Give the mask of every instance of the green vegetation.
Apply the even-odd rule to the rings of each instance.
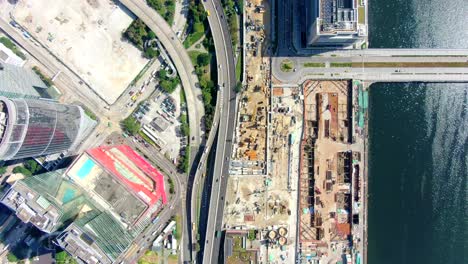
[[[156,47],[156,42],[154,41],[156,38],[156,34],[147,27],[141,19],[134,20],[123,34],[123,36],[133,44],[139,49],[143,51],[144,57],[151,59],[159,56],[159,51],[155,49]],[[150,45],[146,42],[151,42],[151,45]]]
[[[81,106],[83,107],[81,108],[83,108],[86,115],[91,119],[96,121],[97,120],[97,116],[93,113],[95,112],[93,112],[86,107]]]
[[[7,168],[3,166],[0,166],[0,175],[2,175],[6,173]]]
[[[17,166],[11,171],[14,173],[18,173],[22,174],[26,177],[28,177],[37,174],[42,170],[42,166],[34,160],[32,159],[28,160],[22,165],[24,166]]]
[[[24,163],[24,167],[32,173],[30,174],[34,174],[33,175],[40,171],[42,168],[42,166],[34,160],[32,158]]]
[[[189,172],[190,164],[190,145],[187,145],[185,149],[185,152],[181,157],[179,161],[178,167],[180,171],[185,172],[183,173],[187,173]]]
[[[147,0],[148,5],[152,7],[154,9],[167,21],[169,25],[173,24],[174,15],[175,11],[175,0]]]
[[[188,53],[193,65],[196,65],[197,63],[197,59],[199,55],[205,53],[200,51],[194,50],[190,51],[188,51]]]
[[[209,65],[211,60],[211,55],[207,53],[202,53],[197,56],[197,65],[201,67],[203,67]]]
[[[18,166],[16,167],[11,171],[14,173],[18,173],[22,174],[26,177],[32,176],[32,172],[30,171],[26,168],[22,166]]]
[[[210,62],[212,59],[211,55],[208,53],[196,51],[190,51],[189,54],[194,65],[196,73],[199,79],[199,83],[202,90],[202,95],[205,111],[205,122],[207,129],[211,128],[212,122],[214,115],[214,110],[216,99],[216,95],[217,89],[215,84],[213,80],[216,76],[214,73],[216,72],[214,66],[210,71]]]
[[[175,193],[174,184],[172,178],[168,177],[169,191],[170,194],[174,194]]]
[[[366,7],[362,6],[358,8],[358,23],[361,24],[365,24],[365,8]]]
[[[148,143],[154,146],[157,146],[157,144],[142,131],[140,130],[138,133],[143,139],[144,140]]]
[[[183,89],[180,89],[180,100],[181,104],[185,104],[186,102],[186,98],[185,93]]]
[[[40,78],[46,85],[49,89],[52,85],[53,87],[53,83],[52,80],[44,75],[37,66],[34,66],[32,69]]]
[[[281,70],[281,71],[286,72],[290,72],[293,68],[293,62],[291,60],[287,59],[286,59],[282,61],[280,66]]]
[[[160,87],[167,93],[171,94],[176,88],[177,86],[180,82],[180,80],[178,76],[174,77],[175,78],[168,77],[167,72],[166,70],[162,69],[158,72],[159,83]]]
[[[242,4],[243,0],[224,0],[226,1],[222,1],[225,13],[228,19],[228,24],[232,42],[234,50],[235,50],[239,43],[239,24],[238,20],[243,8]],[[237,13],[236,8],[237,6],[237,9],[239,13]]]
[[[21,52],[18,48],[9,38],[5,37],[0,37],[0,43],[1,43],[6,47],[11,50],[12,50],[12,52],[22,59],[25,60],[26,58],[25,54]]]
[[[205,32],[194,32],[190,34],[186,37],[186,38],[183,44],[185,48],[189,48],[190,47],[195,43],[201,39],[205,34]]]
[[[10,251],[7,255],[7,258],[8,262],[18,262],[19,260],[17,256],[11,252]]]
[[[352,63],[350,62],[331,62],[330,65],[330,67],[352,67]]]
[[[243,237],[234,235],[232,238],[234,242],[232,255],[228,257],[227,256],[226,262],[229,263],[247,263],[251,262],[255,260],[255,254],[250,251],[247,251],[243,246],[242,242],[242,238]]]
[[[190,128],[188,123],[187,116],[186,114],[181,114],[180,118],[181,128],[181,132],[184,136],[189,137],[190,135]]]
[[[197,252],[200,251],[200,245],[197,241],[194,246],[194,250]]]
[[[235,87],[235,91],[236,93],[240,93],[242,90],[242,83],[241,82],[237,82]]]
[[[55,254],[55,259],[57,264],[77,264],[78,262],[66,252],[65,251],[61,251]]]
[[[136,135],[140,129],[140,125],[139,123],[134,117],[130,116],[128,117],[122,121],[122,125],[125,130],[131,135]]]
[[[178,240],[180,240],[182,234],[183,228],[182,230],[182,225],[181,216],[179,215],[175,215],[172,220],[175,220],[176,222],[176,227],[174,233],[175,238]]]
[[[248,234],[247,238],[248,236],[248,239],[252,241],[256,239],[256,230],[249,230]]]
[[[139,259],[137,263],[140,264],[149,264],[160,263],[159,256],[158,258],[158,253],[150,250],[147,250],[144,255]]]
[[[206,22],[207,15],[202,4],[199,0],[190,0],[189,6],[188,21],[192,21],[193,27],[189,28],[188,35],[183,44],[185,48],[188,48],[201,39],[205,34],[205,28],[207,28],[207,20]]]
[[[242,68],[243,67],[242,58],[244,57],[240,56],[237,58],[236,67],[236,78],[237,82],[241,82],[242,76],[242,71],[243,73]]]
[[[304,67],[325,67],[325,63],[318,63],[311,62],[307,63],[304,63]]]

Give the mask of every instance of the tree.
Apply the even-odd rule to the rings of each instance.
[[[55,257],[56,263],[63,264],[77,264],[77,261],[66,252],[65,251],[61,251],[57,253],[56,252]]]
[[[170,94],[171,93],[175,90],[175,86],[172,85],[174,84],[170,81],[166,80],[161,80],[159,84],[160,86],[165,92]]]
[[[161,69],[158,73],[158,75],[159,79],[163,80],[167,79],[167,71],[165,69]]]
[[[204,100],[205,105],[207,105],[211,104],[212,97],[210,91],[203,89],[202,92],[203,102]]]
[[[242,83],[241,82],[237,82],[236,86],[235,87],[235,92],[237,93],[241,92],[242,88]]]
[[[22,166],[18,166],[13,169],[13,173],[18,173],[22,174],[26,177],[32,176],[32,175],[31,171],[30,171],[24,167]]]
[[[3,166],[0,166],[0,175],[4,175],[2,174],[6,173],[7,168]]]
[[[145,57],[149,59],[155,58],[155,57],[159,56],[159,52],[156,50],[150,47],[148,47],[145,51]]]
[[[249,230],[248,235],[248,239],[252,241],[256,239],[256,231],[254,230]]]
[[[148,5],[152,7],[154,9],[158,11],[162,10],[163,4],[162,0],[147,0]]]
[[[134,117],[130,116],[123,120],[122,124],[125,130],[126,130],[132,135],[133,135],[137,134],[140,129],[140,125],[136,119]]]
[[[202,53],[197,56],[197,63],[201,66],[206,66],[210,63],[211,57],[211,55],[207,53]]]
[[[156,38],[156,34],[152,31],[151,30],[148,34],[148,39],[152,40]]]
[[[27,169],[33,174],[41,170],[41,166],[35,160],[31,159],[27,161],[26,161],[24,165],[26,169]]]
[[[7,258],[8,262],[17,262],[19,260],[16,255],[15,255],[11,252],[7,254]]]
[[[198,252],[199,250],[200,252],[200,245],[197,241],[194,246],[194,250]]]

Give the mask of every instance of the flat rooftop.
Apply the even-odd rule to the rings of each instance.
[[[89,150],[80,156],[70,168],[67,172],[67,175],[84,188],[90,190],[100,198],[101,204],[107,208],[110,206],[112,211],[120,216],[125,223],[130,224],[135,223],[146,210],[160,201],[166,203],[166,196],[164,188],[164,183],[162,174],[136,153],[129,147],[122,145],[117,147],[101,147]]]
[[[357,10],[354,6],[353,0],[315,0],[319,2],[320,9],[319,16],[318,18],[322,20],[321,29],[320,31],[325,33],[329,32],[340,31],[356,30],[357,26]]]

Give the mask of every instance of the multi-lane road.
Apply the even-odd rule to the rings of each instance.
[[[369,81],[442,81],[464,82],[468,81],[468,50],[446,50],[436,49],[432,50],[428,49],[367,49],[365,50],[345,50],[337,51],[323,50],[313,56],[279,57],[274,57],[272,68],[272,73],[280,82],[291,84],[299,84],[308,79],[359,79]],[[288,61],[291,69],[285,70],[281,65]]]
[[[228,176],[230,157],[232,149],[232,139],[234,130],[236,111],[236,95],[234,91],[236,83],[234,53],[227,23],[221,4],[219,0],[208,0],[202,3],[206,10],[211,14],[208,18],[214,41],[216,52],[216,57],[218,64],[218,71],[219,85],[222,90],[222,106],[220,110],[220,121],[218,131],[218,138],[216,148],[215,159],[209,209],[205,239],[204,243],[200,246],[204,249],[203,259],[203,263],[218,263],[221,238],[214,235],[222,229],[222,221],[224,205],[224,198],[226,190]]]

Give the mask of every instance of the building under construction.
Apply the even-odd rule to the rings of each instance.
[[[359,153],[352,152],[350,144],[352,140],[351,134],[352,124],[351,108],[349,104],[352,95],[350,83],[346,81],[310,81],[303,84],[304,101],[303,136],[300,149],[299,208],[298,216],[300,249],[305,260],[321,260],[326,259],[330,261],[342,257],[334,249],[339,244],[343,249],[348,247],[352,228],[352,192],[353,164],[359,157]]]

